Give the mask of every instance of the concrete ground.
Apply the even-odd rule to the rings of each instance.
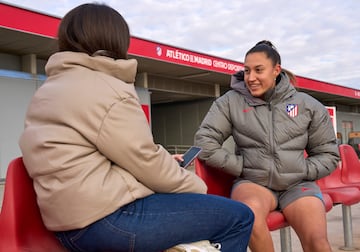
[[[344,237],[342,215],[342,209],[341,205],[335,205],[327,214],[328,234],[328,238],[332,247],[333,252],[337,252],[346,251],[340,248],[344,245]],[[358,204],[351,206],[352,220],[353,244],[354,250],[350,251],[360,251],[360,202]],[[291,233],[292,247],[292,252],[301,252],[303,251],[299,241],[296,235],[292,229]],[[280,231],[273,231],[272,235],[274,242],[276,252],[281,252],[280,239]]]
[[[344,244],[344,238],[342,216],[342,209],[341,204],[333,207],[327,214],[328,226],[328,232],[329,240],[332,246],[333,252],[345,251],[340,249]],[[353,243],[354,251],[360,251],[360,203],[356,204],[351,207],[352,217]],[[302,250],[300,243],[296,235],[292,229],[291,233],[292,247],[292,252],[301,252]],[[274,242],[276,252],[281,252],[280,239],[280,231],[273,231],[272,235]],[[4,184],[0,184],[0,208],[1,208],[3,197]]]

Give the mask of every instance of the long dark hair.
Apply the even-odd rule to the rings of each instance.
[[[90,3],[92,4],[84,4],[74,8],[63,17],[58,30],[58,43],[59,51],[69,51],[86,53],[91,56],[98,54],[116,59],[127,59],[127,53],[130,42],[130,34],[128,25],[124,18],[115,10],[104,4]]]
[[[255,44],[255,46],[250,49],[246,54],[245,57],[249,54],[257,52],[261,52],[265,53],[268,58],[272,61],[273,67],[277,64],[281,65],[281,57],[278,51],[274,45],[270,41],[266,40],[262,40]],[[296,78],[294,74],[290,71],[283,68],[282,67],[282,71],[283,71],[287,74],[289,78],[291,83],[295,85],[296,83]],[[280,76],[278,76],[277,81],[278,83],[278,78],[280,78]]]

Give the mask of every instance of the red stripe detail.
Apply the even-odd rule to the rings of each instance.
[[[359,99],[360,99],[360,90],[358,90],[346,87],[328,83],[326,82],[318,81],[303,77],[297,77],[297,86],[304,89],[316,91],[326,93],[332,94]]]
[[[61,19],[47,15],[24,9],[4,4],[0,4],[0,26],[11,29],[16,30],[22,31],[30,33],[37,34],[48,37],[55,38],[57,35],[57,30]]]
[[[200,69],[208,70],[228,74],[232,74],[240,68],[242,68],[243,64],[238,62],[198,53],[191,51],[173,47],[143,39],[132,37],[129,50],[129,54],[153,59],[166,62],[173,63],[180,65],[184,65]],[[56,38],[58,26],[62,18],[54,17],[29,10],[1,3],[0,4],[0,26],[10,29],[23,31],[53,38]],[[337,85],[302,77],[297,77],[298,87],[319,92],[333,94],[351,98],[360,99],[360,90]],[[180,55],[184,55],[187,57],[202,57],[200,58],[211,60],[213,64],[211,66],[195,63],[189,60],[185,60]],[[160,46],[162,50],[162,55],[157,55],[156,46]],[[168,51],[168,56],[165,55]]]
[[[243,69],[243,64],[239,62],[234,61],[221,58],[199,53],[192,51],[174,47],[169,46],[161,43],[134,37],[132,37],[130,46],[129,50],[129,54],[171,63],[188,66],[200,69],[209,70],[214,72],[218,72],[222,73],[231,74]]]
[[[146,117],[148,122],[150,123],[150,116],[149,105],[145,105],[143,104],[141,105]]]

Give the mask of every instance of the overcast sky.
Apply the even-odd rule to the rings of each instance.
[[[282,66],[301,76],[349,87],[360,89],[360,0],[228,0],[106,0],[101,2],[105,3],[114,8],[122,14],[129,24],[132,35],[143,38],[194,51],[237,61],[243,62],[245,52],[257,42],[264,39],[272,41],[278,49],[282,58]],[[5,2],[59,17],[63,16],[71,9],[80,4],[94,1],[68,0],[45,1],[41,0],[14,0]]]

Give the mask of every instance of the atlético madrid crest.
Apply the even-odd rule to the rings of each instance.
[[[296,117],[298,114],[298,105],[296,104],[287,104],[286,108],[287,114],[291,117]]]

